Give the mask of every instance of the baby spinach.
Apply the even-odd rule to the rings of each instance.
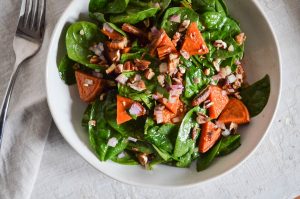
[[[83,115],[81,123],[82,127],[88,127],[88,125],[90,118],[92,106],[92,104],[89,104],[86,109]]]
[[[228,45],[228,48],[231,44],[233,47],[233,51],[228,51],[228,49],[221,49],[215,50],[212,56],[214,58],[218,58],[224,60],[228,58],[235,57],[236,57],[237,60],[239,60],[243,58],[244,46],[245,45],[238,45],[236,41],[232,38],[229,38],[223,41]],[[227,66],[225,65],[224,65],[222,66]]]
[[[142,141],[137,141],[135,142],[129,142],[127,148],[127,150],[131,150],[131,151],[143,153],[148,155],[154,153],[154,149],[153,149],[152,145],[149,144],[149,143]]]
[[[232,135],[225,137],[223,137],[218,153],[218,156],[223,156],[228,154],[232,152],[238,148],[240,145],[241,147],[240,134],[234,134],[236,135]]]
[[[154,145],[153,146],[153,147],[161,158],[165,161],[168,161],[172,159],[172,156],[167,152],[162,149],[159,148]]]
[[[121,23],[126,23],[135,24],[147,18],[155,16],[155,15],[159,10],[159,8],[155,7],[140,7],[128,6],[125,13],[124,13],[117,15],[111,15],[109,19],[110,19],[110,22],[118,24]]]
[[[199,107],[197,106],[187,112],[183,119],[179,128],[174,150],[173,154],[174,158],[178,158],[182,156],[187,153],[190,149],[190,143],[192,140],[190,137],[190,133],[192,128],[196,125],[195,116],[197,112],[201,112],[205,113],[205,111]]]
[[[195,141],[191,139],[188,139],[186,143],[188,150],[188,152],[182,156],[177,159],[176,166],[178,167],[185,168],[183,167],[188,167],[191,163],[193,159],[193,155],[195,147]]]
[[[120,157],[116,156],[112,157],[111,160],[117,163],[125,165],[138,165],[138,161],[134,158],[134,155],[129,153],[130,152],[125,151],[127,152],[123,151],[125,152],[121,152],[124,154],[124,157]]]
[[[222,142],[222,138],[218,143],[213,146],[209,151],[204,154],[202,154],[198,157],[197,164],[197,170],[198,172],[206,169],[210,166],[215,158],[216,156],[217,158],[218,152],[219,150]]]
[[[142,102],[150,109],[153,107],[154,103],[151,94],[148,94],[144,92],[139,92],[132,89],[128,86],[120,84],[118,84],[118,91],[121,96],[129,98],[135,101]]]
[[[145,129],[145,140],[149,142],[158,147],[158,148],[170,153],[172,152],[174,147],[172,142],[170,138],[176,134],[178,130],[178,128],[176,125],[172,124],[166,124],[159,126],[155,125],[153,119],[149,118],[147,118],[145,127],[148,129]]]
[[[251,85],[247,87],[240,90],[240,94],[242,98],[243,103],[245,104],[249,111],[251,117],[253,117],[259,114],[263,110],[267,103],[270,95],[270,79],[269,75],[266,75],[265,77]]]
[[[67,85],[71,85],[76,83],[75,73],[74,66],[77,63],[73,61],[66,55],[65,55],[60,62],[58,66],[58,68],[59,74],[61,78]]]
[[[181,20],[181,22],[186,19],[190,20],[192,22],[199,22],[199,18],[198,14],[191,9],[183,7],[173,7],[168,9],[167,9],[162,20],[161,26],[162,30],[163,28],[169,36],[172,37],[178,29],[181,23],[178,23],[170,21],[170,17],[174,16],[172,15],[176,15],[180,16]]]
[[[126,148],[128,143],[128,139],[124,137],[123,138],[120,134],[116,134],[114,137],[118,140],[118,142],[115,147],[108,146],[106,155],[105,156],[105,160],[106,160],[110,159],[114,157],[120,153]]]
[[[228,11],[226,6],[223,0],[192,0],[192,8],[196,11],[200,13],[202,13],[210,11],[218,12],[223,14],[226,15],[228,14]]]
[[[83,22],[77,22],[71,25],[68,30],[66,36],[66,45],[68,56],[68,57],[74,61],[93,69],[101,69],[101,67],[100,66],[95,64],[91,64],[89,58],[88,58],[92,53],[89,49],[94,43],[98,43],[104,41],[105,39],[104,35],[101,34],[98,29],[97,25],[94,24],[89,22],[81,21]]]
[[[218,12],[205,12],[200,16],[200,20],[204,26],[205,28],[204,37],[211,40],[224,39],[228,37],[233,37],[239,33],[240,33],[240,28],[236,21]],[[210,35],[205,35],[205,34],[209,34]],[[210,33],[205,33],[208,32]]]
[[[89,7],[89,11],[92,13],[98,12],[103,13],[109,13],[114,14],[121,13],[125,11],[129,2],[129,0],[114,0],[110,1],[106,0],[90,0]]]
[[[91,144],[92,148],[94,148],[100,160],[104,162],[106,154],[108,148],[107,143],[108,140],[112,133],[112,129],[109,127],[104,116],[104,110],[106,106],[106,102],[100,102],[98,99],[91,104],[90,111],[90,116],[89,121],[93,121],[94,123],[95,124],[88,122],[88,128],[90,144]],[[89,112],[89,108],[87,109],[88,111],[86,112]]]
[[[189,99],[201,91],[205,86],[209,84],[210,80],[211,79],[206,76],[205,76],[201,69],[201,67],[193,65],[193,66],[187,69],[185,77],[185,85],[184,96]]]

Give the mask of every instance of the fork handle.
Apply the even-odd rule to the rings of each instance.
[[[10,78],[9,82],[5,95],[3,103],[1,108],[0,121],[0,150],[1,148],[2,139],[5,125],[6,115],[7,117],[8,108],[10,101],[12,93],[15,83],[20,67],[18,66],[21,64],[16,63]]]

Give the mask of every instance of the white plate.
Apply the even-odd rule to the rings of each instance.
[[[47,94],[49,107],[55,122],[61,133],[67,141],[83,158],[100,171],[109,176],[115,179],[129,184],[158,187],[191,186],[214,178],[230,171],[252,154],[264,137],[275,113],[280,94],[281,82],[281,77],[280,58],[276,40],[269,25],[261,11],[254,1],[227,1],[230,13],[240,22],[242,29],[247,34],[247,42],[245,56],[246,71],[248,76],[248,80],[252,82],[262,78],[265,74],[269,74],[271,79],[271,93],[269,101],[263,112],[258,116],[252,119],[250,124],[240,129],[242,137],[242,146],[230,155],[217,159],[210,168],[202,172],[196,172],[195,165],[187,169],[177,168],[168,166],[160,165],[151,171],[147,171],[139,166],[127,166],[121,165],[111,162],[100,162],[93,151],[89,146],[87,134],[81,126],[81,119],[87,104],[80,102],[76,86],[68,87],[60,80],[57,68],[57,63],[65,53],[64,41],[66,29],[69,24],[75,21],[87,19],[88,0],[74,0],[65,11],[58,22],[52,36],[47,59],[46,80]]]

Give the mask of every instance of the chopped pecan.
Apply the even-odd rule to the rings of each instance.
[[[90,63],[93,64],[97,64],[101,61],[99,57],[95,55],[90,58]]]
[[[133,34],[133,35],[141,37],[148,38],[147,34],[143,31],[138,28],[127,23],[124,23],[122,26],[122,30],[129,33]]]
[[[149,80],[151,80],[155,75],[155,74],[151,68],[149,68],[145,70],[145,78]]]
[[[120,59],[120,55],[121,57],[120,52],[119,50],[110,50],[108,53],[108,55],[111,61],[114,62],[118,62]]]
[[[172,42],[176,48],[178,41],[179,41],[181,37],[181,33],[177,32],[173,35]]]
[[[107,44],[108,48],[113,49],[119,50],[121,49],[125,49],[123,48],[127,47],[128,43],[128,39],[125,37],[121,37],[123,38],[113,40],[112,42],[108,42]]]
[[[134,60],[135,64],[135,67],[139,68],[138,69],[143,71],[147,69],[151,63],[150,61],[144,60],[136,59]]]
[[[138,91],[144,91],[146,88],[146,86],[143,80],[138,81],[133,83],[128,83],[129,87],[130,87],[135,90]]]
[[[241,45],[245,42],[246,38],[245,33],[242,33],[238,34],[235,38],[235,39],[239,46],[240,45]]]
[[[133,71],[134,69],[134,65],[131,61],[127,61],[124,63],[123,70],[124,71]]]
[[[211,91],[210,90],[208,86],[207,88],[206,88],[197,95],[192,102],[192,106],[197,106],[204,102],[209,96]]]
[[[139,153],[138,155],[137,153],[137,158],[139,162],[142,166],[146,166],[146,165],[148,162],[148,158],[146,154],[144,153]]]

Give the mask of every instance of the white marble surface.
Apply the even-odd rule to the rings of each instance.
[[[299,57],[300,51],[300,0],[256,0],[264,11],[275,32],[279,42],[282,58],[283,76],[283,90],[278,112],[266,138],[255,153],[237,169],[226,175],[211,182],[187,189],[163,190],[144,188],[124,184],[111,179],[97,171],[81,158],[63,139],[53,123],[49,133],[38,175],[30,198],[109,198],[155,198],[159,199],[170,198],[273,198],[284,199],[293,198],[300,194],[300,96],[300,61]],[[60,14],[68,4],[69,0],[49,0],[47,17],[50,22],[48,29],[52,29]]]

